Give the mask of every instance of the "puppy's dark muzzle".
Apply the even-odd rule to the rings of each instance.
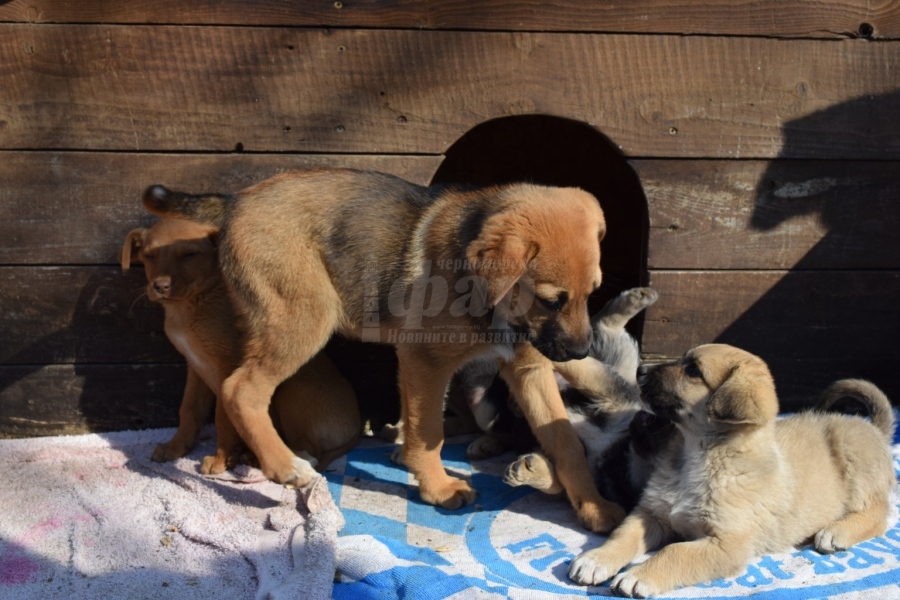
[[[563,362],[582,359],[588,356],[590,348],[590,341],[586,344],[569,344],[556,340],[546,343],[541,343],[539,340],[532,345],[546,357],[555,362]]]
[[[638,384],[640,391],[641,400],[645,407],[655,415],[674,422],[678,420],[678,412],[683,406],[681,399],[668,391],[662,381],[662,373],[657,366],[649,366],[641,365],[638,370]]]

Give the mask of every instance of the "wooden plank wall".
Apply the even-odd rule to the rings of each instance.
[[[900,399],[896,343],[900,330],[893,307],[900,288],[900,249],[894,238],[900,222],[900,4],[833,0],[734,2],[663,0],[576,2],[349,0],[338,2],[109,0],[11,0],[0,8],[0,436],[49,434],[174,424],[183,373],[180,359],[161,334],[161,313],[144,299],[141,269],[120,273],[116,254],[128,230],[152,222],[139,207],[140,192],[152,182],[193,190],[234,190],[286,169],[315,164],[375,168],[427,184],[454,142],[478,124],[500,117],[544,113],[588,123],[609,138],[641,179],[649,217],[646,279],[662,293],[644,324],[643,351],[651,360],[677,356],[694,344],[717,340],[744,346],[769,360],[786,404],[803,403],[836,376],[867,376]],[[393,373],[378,373],[356,384],[363,391],[390,387]],[[337,344],[351,367],[375,356]]]

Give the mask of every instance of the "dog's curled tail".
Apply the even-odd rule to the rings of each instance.
[[[843,398],[852,398],[862,403],[868,411],[871,422],[884,434],[889,444],[892,443],[894,433],[895,421],[893,409],[886,395],[876,386],[869,381],[858,379],[845,379],[836,381],[827,387],[823,393],[816,409],[820,411],[829,411],[836,402]]]
[[[143,196],[143,205],[150,212],[159,216],[188,219],[217,227],[222,227],[229,205],[235,200],[232,196],[217,194],[204,194],[196,195],[170,190],[161,185],[153,185],[146,190]]]

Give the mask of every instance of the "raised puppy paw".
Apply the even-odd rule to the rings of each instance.
[[[556,478],[554,467],[546,457],[539,453],[530,453],[521,456],[507,467],[503,480],[510,486],[528,485],[549,494],[554,494],[562,492],[563,488]]]

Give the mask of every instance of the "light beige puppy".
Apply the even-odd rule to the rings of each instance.
[[[754,557],[811,542],[818,551],[831,554],[886,531],[890,492],[896,481],[889,447],[895,419],[887,399],[873,384],[855,379],[835,382],[826,392],[819,409],[827,410],[838,397],[854,396],[868,405],[872,420],[813,411],[775,421],[779,408],[773,380],[762,359],[729,345],[711,344],[694,348],[678,361],[641,370],[641,398],[649,410],[673,420],[680,433],[669,446],[669,455],[652,475],[640,503],[602,547],[581,554],[570,565],[569,576],[580,584],[598,584],[614,576],[611,587],[618,594],[631,597],[655,596],[683,586],[738,574]],[[662,545],[662,549],[646,561],[617,575],[618,571],[643,554]]]

